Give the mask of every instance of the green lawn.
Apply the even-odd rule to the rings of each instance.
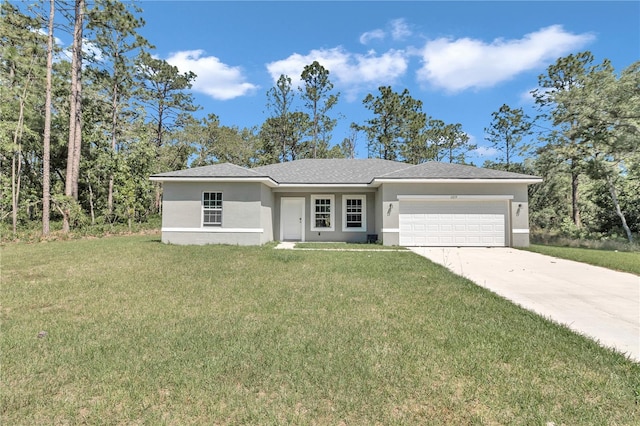
[[[624,252],[581,248],[539,245],[533,244],[526,249],[535,252],[560,258],[568,259],[616,270],[630,273],[640,275],[640,252]]]
[[[2,303],[0,424],[170,424],[523,424],[640,424],[640,365],[520,308],[412,253],[273,250],[272,246],[249,248],[225,246],[183,247],[160,244],[157,236],[142,236],[2,246]]]

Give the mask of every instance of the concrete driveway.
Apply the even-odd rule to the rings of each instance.
[[[604,346],[612,347],[626,354],[632,359],[640,362],[640,277],[632,274],[613,271],[603,268],[511,248],[440,248],[414,247],[412,251],[446,267],[456,273],[530,310],[594,339]]]

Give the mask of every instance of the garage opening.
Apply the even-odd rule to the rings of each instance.
[[[509,245],[508,219],[509,203],[511,196],[399,196],[399,245],[406,246],[505,247]]]

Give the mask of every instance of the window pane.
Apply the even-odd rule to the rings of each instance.
[[[365,227],[363,219],[364,212],[363,208],[364,202],[364,198],[357,198],[345,199],[345,211],[344,213],[345,221],[344,228],[361,228]]]
[[[329,228],[331,225],[330,214],[316,214],[315,227],[318,228]]]
[[[315,199],[315,228],[327,228],[331,227],[331,199],[326,199]]]
[[[222,225],[222,192],[203,192],[203,225]]]

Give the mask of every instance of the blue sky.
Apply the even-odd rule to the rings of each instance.
[[[492,113],[505,103],[514,108],[521,107],[535,116],[529,91],[537,86],[537,77],[560,57],[590,49],[598,62],[609,58],[618,72],[640,58],[640,2],[580,2],[477,2],[293,1],[284,2],[264,1],[140,1],[146,25],[140,32],[156,47],[154,54],[178,67],[182,72],[194,71],[198,76],[192,90],[204,116],[210,113],[219,115],[222,125],[244,127],[258,126],[269,116],[266,106],[266,93],[281,73],[288,75],[296,82],[305,65],[317,60],[328,70],[336,91],[341,93],[339,103],[331,114],[340,120],[331,141],[338,144],[348,135],[350,122],[362,123],[373,115],[361,103],[368,93],[378,94],[378,86],[389,85],[398,93],[407,88],[412,96],[423,101],[423,109],[428,115],[449,123],[459,123],[480,148],[468,158],[478,165],[496,156],[484,138],[484,128],[489,126]],[[357,142],[358,157],[366,157],[366,141],[361,134]]]

